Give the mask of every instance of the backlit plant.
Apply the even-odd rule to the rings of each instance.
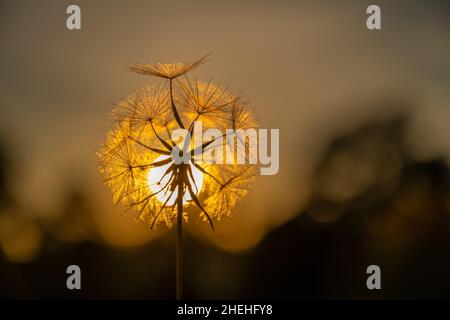
[[[151,64],[135,64],[130,66],[130,70],[139,74],[157,77],[158,81],[151,85],[142,87],[118,103],[111,115],[115,123],[112,129],[106,135],[106,140],[97,153],[100,170],[105,177],[105,181],[112,191],[114,204],[123,204],[127,211],[132,208],[137,214],[137,220],[145,222],[152,228],[162,223],[170,228],[176,220],[177,234],[177,298],[181,298],[182,280],[182,225],[189,220],[185,208],[189,206],[196,207],[202,219],[214,229],[214,220],[220,220],[222,216],[230,216],[234,207],[248,192],[249,184],[254,177],[257,169],[255,165],[245,164],[217,164],[202,160],[202,154],[219,141],[227,149],[227,133],[221,137],[201,142],[201,148],[195,147],[192,140],[172,141],[172,132],[177,129],[187,129],[191,136],[200,122],[204,129],[215,128],[226,132],[226,129],[243,129],[256,128],[257,125],[241,96],[236,96],[211,81],[206,82],[190,79],[185,75],[208,60],[208,55],[193,63]],[[189,160],[178,164],[171,157],[174,148],[182,153],[187,151],[186,145],[190,151]],[[241,149],[236,152],[245,152],[247,148]]]

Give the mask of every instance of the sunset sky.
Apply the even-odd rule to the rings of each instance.
[[[213,233],[196,215],[186,229],[188,234],[206,245],[233,253],[252,252],[269,235],[301,215],[309,214],[318,225],[334,224],[376,187],[390,193],[405,181],[401,173],[408,165],[440,161],[447,175],[450,162],[450,34],[449,5],[447,1],[377,1],[382,9],[382,31],[367,31],[365,10],[370,1],[201,1],[90,1],[78,0],[82,15],[82,31],[68,31],[65,26],[65,10],[71,1],[4,1],[0,4],[1,68],[0,148],[9,162],[7,184],[15,203],[14,208],[5,206],[0,212],[20,213],[30,230],[25,242],[34,243],[20,260],[31,261],[38,256],[44,234],[53,233],[46,226],[61,218],[71,200],[71,192],[80,193],[91,213],[79,231],[59,229],[61,239],[90,240],[107,247],[137,247],[162,236],[165,242],[166,227],[151,232],[147,226],[135,223],[134,216],[121,216],[122,208],[111,205],[111,193],[103,183],[97,168],[95,152],[111,124],[107,117],[113,105],[142,85],[154,83],[154,79],[128,72],[127,65],[138,62],[176,62],[193,61],[212,51],[211,61],[192,72],[192,77],[207,80],[211,78],[238,94],[242,91],[261,127],[280,129],[280,172],[274,176],[259,176],[246,201],[239,205],[231,218],[224,218]],[[399,213],[399,222],[374,221],[374,241],[395,235],[402,220]],[[429,201],[418,202],[414,207],[420,216],[430,211]],[[401,239],[397,244],[402,249],[409,240]],[[374,204],[360,215],[376,211]],[[401,200],[411,204],[408,191]],[[443,199],[449,196],[448,189],[443,188]],[[450,204],[446,201],[446,212],[450,215]]]

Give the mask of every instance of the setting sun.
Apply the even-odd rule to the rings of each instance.
[[[166,201],[168,206],[174,205],[178,194],[177,188],[170,196],[170,188],[166,188],[166,190],[163,190],[170,181],[173,173],[171,172],[165,174],[171,165],[171,162],[162,166],[153,168],[148,171],[147,177],[148,181],[148,185],[152,193],[156,193],[156,199],[162,203],[165,203]],[[191,167],[192,173],[192,178],[189,179],[193,187],[193,190],[196,195],[198,195],[203,185],[203,174],[196,167],[191,164],[188,165]],[[185,191],[183,199],[183,205],[192,200],[192,199],[189,193]],[[160,161],[170,158],[168,156],[162,155],[155,160]],[[166,200],[170,197],[170,199],[168,201]]]

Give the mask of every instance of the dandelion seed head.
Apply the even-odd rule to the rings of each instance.
[[[113,128],[106,135],[105,141],[97,153],[100,172],[104,175],[106,184],[112,191],[114,204],[122,204],[127,212],[137,212],[136,220],[147,223],[152,227],[163,223],[170,228],[177,216],[176,201],[179,192],[183,192],[182,205],[197,207],[201,218],[213,225],[211,218],[219,220],[224,216],[231,216],[234,207],[249,192],[249,186],[253,180],[257,169],[255,165],[219,164],[194,161],[194,154],[189,163],[175,164],[171,157],[172,147],[177,146],[181,149],[182,141],[172,141],[172,132],[184,125],[188,129],[192,129],[197,121],[201,122],[204,130],[211,128],[221,129],[256,128],[257,124],[247,107],[240,97],[236,97],[225,88],[217,85],[211,81],[205,82],[186,78],[172,82],[173,79],[185,74],[206,61],[208,55],[191,64],[183,63],[168,64],[134,65],[130,68],[135,72],[165,78],[150,86],[144,86],[120,101],[110,115],[114,122]],[[225,147],[227,139],[216,141]],[[183,212],[184,221],[188,221],[187,213]],[[193,151],[193,140],[188,147]]]
[[[171,80],[183,75],[193,70],[207,61],[208,61],[210,55],[207,55],[192,63],[166,63],[144,64],[133,64],[129,67],[131,71],[140,74],[158,77],[169,79]]]

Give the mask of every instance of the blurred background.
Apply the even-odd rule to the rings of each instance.
[[[162,299],[175,297],[175,232],[162,227],[155,231],[135,222],[132,214],[122,216],[122,208],[111,206],[111,194],[96,167],[95,152],[111,124],[106,118],[114,103],[154,79],[127,72],[128,63],[192,61],[211,51],[214,58],[193,73],[200,79],[211,79],[245,95],[262,128],[280,128],[280,170],[277,176],[259,176],[250,195],[235,211],[233,216],[217,223],[215,233],[194,215],[185,227],[184,278],[185,297],[190,299],[301,298],[450,298],[450,64],[450,2],[442,0],[354,1],[211,1],[77,0],[81,9],[82,31],[66,30],[66,9],[73,1],[0,0],[0,105],[0,298],[113,298]],[[66,266],[77,263],[82,269],[82,291],[66,290]],[[382,12],[382,31],[369,31],[366,27],[366,7],[378,3]],[[366,268],[373,263],[381,267],[382,290],[368,291]]]

